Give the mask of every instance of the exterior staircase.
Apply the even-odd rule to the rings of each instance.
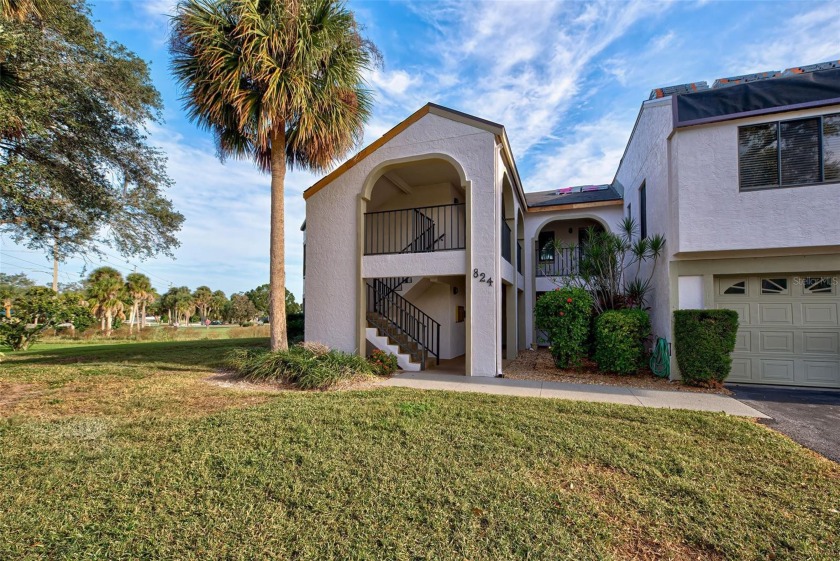
[[[374,279],[368,283],[368,299],[366,339],[379,349],[396,355],[401,370],[425,370],[429,358],[434,357],[439,363],[440,347],[440,324],[398,293],[401,288],[408,283],[406,278],[393,278],[389,279]]]
[[[395,355],[400,369],[407,371],[418,371],[422,370],[421,354],[423,350],[418,344],[405,339],[399,332],[390,326],[385,318],[378,314],[372,312],[367,314],[368,324],[374,326],[366,328],[366,339],[375,347],[385,352]]]

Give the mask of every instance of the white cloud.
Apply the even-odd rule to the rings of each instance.
[[[535,170],[525,181],[529,191],[547,190],[568,186],[610,183],[615,174],[633,125],[635,115],[625,115],[607,114],[596,121],[581,123],[570,129],[558,143],[536,157]]]
[[[783,70],[789,67],[806,65],[840,59],[840,18],[834,17],[834,13],[828,10],[837,6],[821,4],[817,8],[795,15],[782,25],[761,34],[760,40],[750,41],[739,47],[738,51],[727,57],[727,67],[733,69],[729,75],[735,75],[772,70]]]
[[[432,13],[424,4],[417,5],[414,10],[439,30],[439,40],[428,45],[427,54],[439,53],[440,65],[436,75],[461,75],[459,86],[445,92],[448,100],[460,108],[506,125],[514,149],[520,157],[554,136],[566,113],[579,100],[589,74],[597,67],[592,64],[603,51],[633,28],[639,21],[657,17],[666,4],[646,2],[621,3],[602,1],[588,4],[543,2],[506,4],[497,2],[479,3],[445,3]],[[432,90],[440,84],[426,84]]]

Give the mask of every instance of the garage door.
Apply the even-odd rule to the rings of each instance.
[[[778,274],[759,276],[719,277],[715,279],[715,303],[717,308],[733,309],[738,312],[740,323],[729,382],[826,387],[840,387],[840,273],[810,275]]]

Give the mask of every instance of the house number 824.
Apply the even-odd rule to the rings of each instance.
[[[479,279],[479,282],[486,283],[490,286],[494,285],[492,277],[486,277],[486,273],[480,272],[477,268],[473,270],[473,279]]]

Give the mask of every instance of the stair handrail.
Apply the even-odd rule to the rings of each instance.
[[[427,353],[435,356],[438,365],[440,361],[440,323],[435,320],[399,294],[389,290],[381,279],[375,279],[368,283],[368,309],[378,314],[397,330],[419,345],[423,350],[421,358],[422,368],[425,369]]]

